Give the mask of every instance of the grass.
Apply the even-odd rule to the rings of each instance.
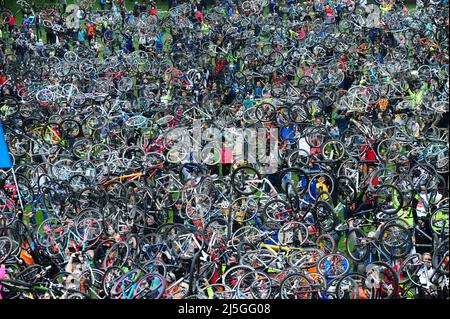
[[[21,8],[16,1],[10,0],[4,0],[5,6],[6,8],[11,10],[16,16],[16,24],[19,24],[22,19],[23,15]],[[159,0],[161,1],[156,1],[158,9],[158,16],[163,17],[167,14],[168,7],[167,1]],[[45,5],[50,5],[50,7],[52,3],[59,3],[59,0],[35,0],[35,4],[39,7]],[[135,1],[125,0],[125,4],[128,11],[132,11]],[[100,10],[101,8],[98,0],[94,0],[93,10]],[[413,3],[407,3],[408,10],[415,9],[415,2]],[[45,44],[46,42],[46,33],[43,31],[41,36]],[[67,4],[69,5],[77,2],[77,0],[67,0]],[[268,14],[268,7],[266,7],[263,13]],[[138,47],[137,38],[135,41],[135,47]],[[208,1],[208,6],[211,6],[212,0]],[[140,0],[136,2],[142,3],[147,1]],[[104,51],[101,47],[101,53]],[[369,4],[371,1],[369,0]]]
[[[9,9],[15,14],[16,18],[16,25],[20,24],[23,17],[23,13],[20,6],[15,2],[17,1],[5,0],[5,8]],[[157,1],[158,11],[158,16],[164,17],[168,9],[168,4],[164,1]],[[55,0],[35,0],[35,4],[39,7],[44,5],[51,6],[52,3],[57,3],[61,1]],[[125,3],[128,11],[133,11],[134,1],[126,0]],[[101,8],[99,4],[99,0],[95,0],[95,3],[93,7],[94,10],[100,10]],[[46,43],[46,32],[42,32],[42,38],[44,43]],[[77,2],[77,0],[67,0],[67,4],[69,5]],[[140,0],[136,2],[142,3],[147,1]],[[135,45],[137,46],[137,39]]]
[[[20,6],[15,2],[17,1],[6,0],[5,3],[5,7],[12,10],[14,12],[20,11]],[[50,4],[60,2],[57,0],[35,0],[35,5],[40,6],[44,4]],[[158,8],[162,10],[167,10],[167,5],[166,1],[157,1]],[[125,3],[128,10],[132,10],[134,5],[134,1],[126,0]],[[95,3],[93,7],[94,9],[99,10],[101,9],[99,2],[99,0],[94,0]],[[75,0],[67,0],[67,4],[69,5],[78,2]],[[145,1],[140,0],[136,2],[142,3]]]
[[[22,17],[22,13],[20,7],[15,0],[4,0],[5,7],[9,9],[13,12],[17,14],[17,19],[19,22]],[[163,11],[168,11],[168,6],[167,1],[156,1],[157,3],[158,10]],[[35,4],[38,6],[45,4],[49,4],[59,2],[58,0],[35,0]],[[126,0],[125,3],[128,10],[132,10],[134,5],[134,1]],[[416,5],[414,0],[409,3],[405,4],[409,10],[414,9]],[[99,0],[94,0],[95,4],[93,9],[100,10],[101,8],[99,4]],[[73,4],[77,0],[67,0],[67,4]],[[142,3],[148,1],[139,0],[136,2]],[[213,1],[208,1],[209,7]],[[370,3],[371,1],[367,1]],[[266,11],[268,10],[266,7]]]

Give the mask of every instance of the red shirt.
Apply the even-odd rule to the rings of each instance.
[[[157,10],[158,9],[154,8],[149,10],[149,14],[155,16],[157,15]]]
[[[365,156],[364,160],[369,161],[374,161],[376,160],[376,156],[375,151],[371,148],[367,148],[367,151],[364,146],[363,149],[364,152],[365,150]]]
[[[196,18],[198,21],[198,22],[202,23],[204,20],[204,18],[202,13],[199,9],[196,13]]]
[[[300,30],[299,35],[299,39],[302,40],[306,37],[306,32],[304,30]]]
[[[373,178],[371,184],[373,185],[371,186],[378,187],[379,183],[379,177],[377,176]]]
[[[0,86],[4,85],[7,81],[9,79],[5,76],[1,76],[0,79]]]
[[[87,28],[87,33],[89,36],[93,36],[95,34],[95,30],[96,26],[94,25],[88,25]]]
[[[221,73],[225,68],[225,67],[227,63],[227,61],[225,60],[216,59],[215,71],[217,75],[218,74]]]
[[[9,26],[13,26],[15,23],[15,22],[16,17],[15,16],[11,16],[10,18],[9,16],[8,22]]]

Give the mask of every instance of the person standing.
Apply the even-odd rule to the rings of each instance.
[[[36,33],[35,32],[37,39],[41,38],[40,20],[38,13],[34,18],[34,22]]]
[[[9,16],[8,20],[8,24],[10,36],[12,36],[12,33],[15,27],[15,22],[16,18],[15,15],[10,15],[12,16]]]
[[[108,11],[110,11],[112,8],[112,0],[105,0],[105,4]]]
[[[150,6],[150,7],[149,11],[148,11],[150,15],[155,16],[157,16],[157,9],[156,5],[152,3]]]
[[[278,13],[277,0],[269,0],[269,12],[272,14]]]
[[[183,211],[184,210],[186,209],[185,206],[181,200],[177,200],[174,205],[172,209],[173,213],[173,223],[178,224],[184,224],[184,218],[182,217]]]
[[[84,43],[86,39],[87,31],[84,29],[80,29],[78,32],[77,37],[78,41],[80,44],[84,44]]]
[[[88,44],[91,45],[93,38],[94,40],[95,34],[96,25],[92,23],[93,24],[87,24],[86,28],[87,30],[87,32]]]
[[[435,286],[432,282],[432,278],[435,272],[432,263],[432,257],[430,253],[424,252],[422,258],[423,266],[418,270],[417,275],[418,282],[421,285],[417,287],[417,294],[416,296],[420,299],[432,299],[436,298]]]

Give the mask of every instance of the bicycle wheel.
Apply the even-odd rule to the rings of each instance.
[[[137,283],[133,295],[133,299],[160,299],[165,291],[167,285],[165,279],[161,275],[157,274],[147,274],[140,279]]]
[[[387,256],[394,258],[400,258],[404,257],[409,254],[413,245],[411,235],[408,229],[398,224],[390,224],[384,226],[380,232],[381,248]]]
[[[340,278],[337,284],[336,289],[336,297],[339,299],[371,299],[372,295],[371,293],[371,289],[367,288],[366,283],[366,276],[362,274],[358,273],[350,273]]]
[[[265,123],[274,121],[276,114],[276,107],[269,103],[261,103],[256,106],[255,114],[257,119],[262,123]]]
[[[248,272],[238,279],[239,281],[236,286],[236,297],[240,299],[267,299],[270,297],[272,290],[271,280],[269,276],[265,273],[261,271],[257,271],[253,272]]]
[[[279,98],[285,95],[286,94],[287,84],[283,82],[279,82],[281,83],[272,83],[271,88],[271,96],[278,98]]]
[[[345,153],[345,148],[342,142],[341,142],[337,140],[331,140],[329,141],[324,143],[321,148],[321,153],[324,159],[330,161],[335,162],[341,160]]]
[[[311,120],[311,116],[309,112],[309,111],[304,104],[298,103],[296,103],[290,107],[289,112],[289,117],[291,121],[297,124],[305,123],[310,121]]]
[[[44,221],[39,226],[36,231],[36,238],[40,246],[47,247],[53,246],[59,243],[64,241],[66,234],[67,236],[68,229],[61,224],[60,218],[49,218]]]
[[[102,287],[105,294],[109,297],[111,296],[111,290],[112,288],[121,277],[125,274],[123,270],[119,267],[115,266],[111,266],[113,267],[110,267],[105,271],[102,283]]]
[[[316,127],[311,127],[305,135],[306,137],[306,142],[311,148],[315,148],[320,149],[325,141],[326,136],[325,138],[326,131],[325,133],[324,128],[315,126]]]
[[[260,190],[262,186],[262,182],[260,173],[254,168],[250,166],[242,166],[233,171],[231,178],[231,183],[235,191],[242,195],[247,196],[254,194]]]
[[[306,107],[310,114],[314,115],[317,114],[322,114],[323,110],[324,110],[325,104],[321,98],[319,96],[315,95],[310,95],[305,101],[304,103]],[[316,146],[319,147],[321,146]]]
[[[127,258],[129,253],[129,246],[124,242],[117,242],[109,248],[105,255],[102,265],[103,270],[105,270],[112,267],[119,266],[123,266],[126,261]]]
[[[361,230],[357,228],[352,228],[349,232],[347,236],[346,246],[346,250],[349,257],[353,260],[357,262],[361,262],[366,258],[369,253],[369,244],[367,241],[367,235]]]
[[[448,206],[444,206],[439,208],[438,208],[431,213],[430,224],[432,230],[435,234],[439,235],[444,234],[444,236],[448,236],[449,232],[449,208]]]
[[[42,131],[42,140],[47,144],[52,146],[57,145],[63,143],[63,135],[64,133],[60,124],[58,123],[47,123],[49,124],[45,125]]]
[[[185,212],[186,216],[192,220],[204,219],[210,211],[212,204],[211,199],[209,196],[202,194],[195,194],[186,202],[185,207]]]
[[[393,139],[385,139],[380,142],[377,147],[377,153],[380,158],[384,161],[392,161],[396,160],[399,156],[402,148],[400,144],[397,140]]]
[[[392,185],[383,185],[378,187],[376,191],[377,206],[382,212],[388,214],[393,215],[402,209],[403,205],[403,196],[401,191],[396,187]]]
[[[0,238],[0,264],[7,260],[11,253],[13,248],[13,245],[10,238],[8,237],[3,236],[1,237]]]
[[[432,257],[433,266],[436,270],[438,272],[444,275],[448,276],[449,274],[449,239],[447,238],[437,246],[433,253],[433,259]]]
[[[330,254],[326,255],[319,260],[317,266],[317,271],[321,274],[328,278],[337,278],[342,276],[346,274],[350,269],[350,263],[346,257],[337,253],[333,253],[335,254]]]
[[[296,150],[289,154],[288,159],[288,167],[293,168],[305,168],[309,163],[310,156],[309,152],[303,149],[298,149],[300,150]]]
[[[75,138],[80,137],[83,133],[82,125],[78,122],[72,119],[66,119],[61,122],[61,128],[63,132],[63,137],[66,138]]]
[[[241,197],[234,200],[231,204],[231,218],[235,221],[242,223],[247,222],[254,218],[258,210],[258,203],[256,199],[252,197]]]
[[[232,290],[236,289],[240,279],[246,274],[254,271],[256,270],[252,267],[244,265],[238,265],[230,268],[222,275],[222,284],[226,286]]]
[[[280,177],[282,185],[289,183],[293,187],[293,191],[299,196],[303,195],[306,191],[310,182],[308,176],[302,169],[296,168],[288,168],[280,172]]]
[[[347,205],[351,204],[352,203],[356,200],[356,196],[357,194],[355,185],[351,179],[346,176],[339,176],[336,180],[336,194],[337,198],[342,204]]]
[[[263,209],[264,214],[270,219],[274,221],[287,221],[291,219],[293,215],[293,213],[292,209],[289,204],[285,201],[280,199],[276,199],[270,201],[266,203]]]
[[[407,258],[403,260],[401,265],[398,271],[399,284],[403,284],[407,283],[411,281],[415,285],[420,286],[420,282],[419,282],[417,274],[419,270],[423,267],[423,263],[421,259],[421,255],[416,253],[407,257]]]
[[[0,100],[0,113],[2,120],[6,120],[14,116],[18,113],[20,109],[20,105],[19,101],[15,98],[11,96],[5,96],[7,97],[2,97]]]
[[[230,239],[232,247],[233,247],[238,250],[239,244],[244,242],[249,243],[253,245],[257,245],[260,239],[261,233],[261,232],[258,228],[251,226],[243,226],[234,231]]]
[[[280,283],[280,293],[281,299],[312,299],[314,292],[312,284],[308,278],[302,274],[298,273],[293,273],[285,277]]]
[[[316,242],[316,246],[326,254],[332,254],[336,252],[337,247],[335,241],[331,235],[327,234],[322,234],[317,237]]]
[[[315,215],[317,228],[318,226],[322,232],[327,232],[335,228],[335,224],[334,211],[333,207],[327,202],[323,200],[318,200],[315,205],[313,209]]]
[[[280,243],[282,245],[290,247],[299,247],[303,245],[307,241],[308,237],[308,229],[305,224],[298,222],[288,222],[283,225],[278,231],[278,240]]]
[[[398,292],[398,276],[391,266],[386,263],[377,261],[370,264],[366,267],[366,279],[365,283],[368,288],[372,290],[371,299],[390,299],[394,297]]]
[[[287,261],[290,266],[295,268],[308,269],[312,268],[316,266],[318,262],[325,254],[321,249],[315,248],[303,248],[300,250],[296,250],[291,253]]]
[[[142,271],[139,269],[133,269],[125,274],[117,280],[110,290],[110,295],[112,299],[130,299],[134,295],[135,287],[136,282],[139,280]]]
[[[92,246],[101,236],[103,231],[101,219],[101,214],[94,210],[92,211],[87,211],[80,213],[77,219],[76,224],[76,231],[78,235],[86,246]]]
[[[316,84],[313,78],[312,78],[308,76],[303,76],[299,78],[297,85],[300,89],[300,90],[306,94],[309,94],[313,92],[315,88]]]

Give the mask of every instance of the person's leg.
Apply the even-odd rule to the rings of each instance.
[[[228,176],[231,172],[232,164],[230,163],[225,163],[227,164],[222,164],[222,176]]]
[[[24,57],[23,55],[24,60],[23,58],[24,62],[24,65],[27,67],[30,60],[30,55],[28,51],[24,51]]]
[[[231,14],[231,9],[229,5],[230,4],[226,4],[226,11],[228,16],[232,15]]]
[[[282,179],[281,183],[281,187],[283,191],[286,191],[287,184],[291,182],[291,173],[287,173],[289,174],[285,174],[285,175]]]
[[[48,213],[45,208],[43,211],[42,209],[43,220],[47,220],[48,218]]]
[[[215,175],[214,174],[218,176],[219,176],[219,166],[217,165],[208,165],[209,170],[211,175]]]
[[[24,50],[20,50],[19,52],[20,60],[23,64],[26,64],[25,57],[25,52]]]
[[[192,177],[192,175],[191,175],[186,167],[185,166],[182,170],[182,174],[185,179],[186,180],[190,180]]]
[[[32,225],[36,225],[36,213],[34,212],[32,212],[30,219],[30,224]]]

